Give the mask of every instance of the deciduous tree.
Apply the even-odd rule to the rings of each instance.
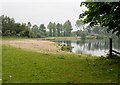
[[[80,18],[83,18],[84,19],[84,23],[90,23],[90,26],[93,26],[98,24],[99,25],[103,27],[105,27],[103,26],[107,27],[109,32],[112,31],[110,32],[114,33],[119,36],[120,34],[120,2],[96,2],[98,3],[92,2],[83,2],[82,1],[81,6],[84,5],[88,8],[87,9],[84,13],[80,14]]]

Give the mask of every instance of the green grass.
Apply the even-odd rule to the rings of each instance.
[[[2,47],[1,42],[2,44],[1,40],[2,42],[2,37],[0,35],[0,85],[2,82]]]
[[[0,84],[2,83],[2,79],[1,81],[2,77],[2,46],[0,44]]]
[[[41,38],[39,39],[48,40],[80,40],[81,39],[80,35],[79,37],[72,36],[70,37],[51,37]],[[106,36],[101,36],[103,35],[97,36],[93,36],[89,35],[84,38],[86,39],[105,39],[109,37]]]
[[[29,51],[24,50],[22,49],[5,46],[4,45],[2,49],[3,51],[3,69],[2,67],[3,73],[2,82],[5,83],[103,83],[118,82],[118,64],[117,60],[112,60],[104,58],[102,58],[87,56],[72,54],[60,54],[44,53],[40,53]]]
[[[41,38],[39,39],[48,40],[71,40],[72,39],[73,40],[80,39],[80,37],[47,37],[45,38]]]
[[[2,37],[2,40],[17,40],[28,39],[33,39],[31,38],[26,38],[28,37],[24,38],[26,37],[22,37],[10,36],[4,37],[6,36]]]

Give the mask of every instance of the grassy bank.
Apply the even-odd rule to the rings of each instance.
[[[6,36],[2,37],[2,40],[16,40],[27,39],[31,39],[33,38],[29,38],[25,37],[27,38],[23,37],[19,37],[13,36],[12,37],[10,36],[4,37]]]
[[[33,39],[31,40],[35,39],[36,41],[36,39],[41,40],[80,40],[82,38],[80,37],[53,37],[39,38],[31,38],[25,37],[27,38],[23,37],[10,37],[12,36],[8,37],[9,36],[5,37],[2,37],[3,40],[14,40],[27,39]],[[106,36],[99,38],[96,36],[86,36],[85,39],[105,39],[109,37]]]
[[[80,37],[52,37],[40,38],[29,38],[25,37],[27,38],[23,37],[14,37],[8,36],[10,37],[6,36],[8,37],[2,37],[3,40],[14,40],[27,39],[36,39],[49,40],[64,40],[62,39],[66,40],[70,40],[73,39],[71,40],[80,39]]]
[[[2,47],[0,43],[0,85],[2,81]]]
[[[5,46],[4,45],[2,49],[3,51],[3,83],[44,83],[85,83],[105,83],[118,82],[118,67],[117,60],[109,60],[105,58],[101,58],[88,56],[79,55],[71,54],[59,54],[45,53],[41,53],[23,50],[23,49],[16,48]]]
[[[80,37],[47,37],[45,38],[41,38],[39,39],[48,40],[80,40],[82,38]],[[105,39],[109,37],[106,36],[86,36],[85,39]]]
[[[47,38],[42,38],[40,39],[47,40],[73,40],[80,39],[80,37],[45,37]]]

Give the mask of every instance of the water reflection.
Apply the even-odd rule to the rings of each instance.
[[[58,43],[69,45],[73,47],[71,51],[75,53],[81,53],[93,55],[97,56],[101,56],[107,54],[109,50],[109,39],[88,39],[84,40],[59,40],[56,42],[60,42]],[[118,40],[113,40],[113,49],[114,49],[120,52],[120,40],[116,39]]]

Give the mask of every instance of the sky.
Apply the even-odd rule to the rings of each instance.
[[[72,24],[74,30],[76,30],[75,23],[78,18],[79,20],[79,14],[83,12],[83,11],[87,9],[84,7],[80,7],[80,2],[81,4],[82,0],[2,0],[0,4],[0,13],[1,15],[5,15],[15,19],[16,22],[25,23],[30,22],[33,24],[31,25],[37,24],[39,26],[41,24],[45,24],[46,28],[47,26],[50,21],[53,22],[60,23],[62,24],[66,22],[64,21],[70,20]]]

